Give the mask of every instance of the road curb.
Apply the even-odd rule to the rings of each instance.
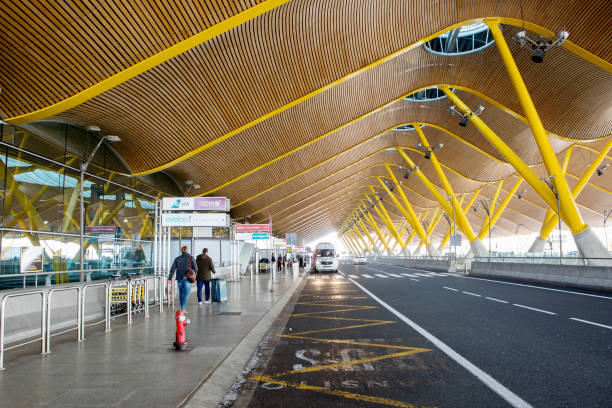
[[[245,335],[237,345],[228,352],[217,366],[205,377],[201,381],[191,394],[186,397],[178,406],[184,408],[215,407],[221,402],[230,390],[237,376],[249,361],[253,353],[261,342],[271,326],[281,313],[296,291],[304,281],[307,274],[305,273],[288,289]]]

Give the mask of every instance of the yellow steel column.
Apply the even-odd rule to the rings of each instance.
[[[452,229],[452,225],[450,224],[449,224],[440,245],[439,250],[442,250],[444,246],[448,243]],[[461,209],[465,198],[466,197],[462,196],[459,202],[459,207],[457,208]],[[469,209],[469,206],[465,208]]]
[[[396,239],[402,247],[403,251],[406,247],[406,243],[402,240],[389,215],[387,211],[381,201],[377,204],[380,206],[380,210],[375,206],[374,208],[377,213],[381,219],[386,220],[387,225],[391,232],[395,235]],[[377,195],[374,187],[370,185],[369,187],[375,198],[380,199]],[[369,200],[369,197],[366,193],[366,196]]]
[[[497,188],[491,201],[489,205],[489,211],[492,215],[494,213],[496,204],[499,198],[499,195],[502,190],[503,184],[504,184],[504,180],[503,179],[499,181]],[[489,228],[488,224],[490,220],[488,214],[486,214],[484,218],[480,229],[479,236],[482,234],[483,230]]]
[[[495,211],[493,213],[491,217],[491,221],[490,227],[484,228],[484,225],[481,229],[479,233],[479,238],[484,239],[488,235],[488,231],[494,226],[497,220],[498,220],[510,201],[520,186],[523,180],[519,179],[514,185],[505,198]]]
[[[588,226],[584,224],[569,187],[549,140],[529,93],[503,35],[500,29],[498,22],[492,21],[487,21],[487,24],[495,40],[499,52],[513,85],[537,144],[546,168],[549,175],[554,176],[553,181],[559,196],[561,211],[567,220],[568,225],[574,234],[578,234],[586,230]]]
[[[366,241],[356,225],[357,224],[353,224],[351,228],[356,238],[355,239],[360,243],[363,248],[364,255],[365,253],[370,251],[369,246],[368,246]]]
[[[356,218],[356,222],[359,226],[372,245],[372,251],[378,251],[378,248],[371,236],[369,231],[363,222],[364,221],[360,218],[358,213],[356,209],[352,211],[354,213]]]
[[[602,162],[612,147],[612,137],[610,137],[608,141],[579,180],[572,190],[572,194],[576,199]],[[544,240],[546,240],[558,222],[557,216],[554,213],[551,218],[546,222],[540,232],[540,237]]]
[[[393,193],[382,180],[379,176],[377,178],[382,187],[388,192],[389,196],[403,215],[411,224],[414,229],[421,239],[426,242],[427,246],[431,256],[435,256],[438,254],[435,250],[430,244],[427,239],[425,232],[416,215],[412,207],[408,201],[404,202],[407,203],[406,210],[397,199]],[[398,184],[398,190],[401,191],[401,188]]]
[[[495,147],[523,178],[539,195],[553,211],[557,212],[557,200],[554,194],[539,178],[531,168],[497,135],[477,116],[473,114],[469,107],[453,92],[446,86],[439,87],[444,91],[448,98],[457,106],[459,110],[465,114],[470,115],[469,119],[471,123],[475,125],[482,135]]]
[[[362,244],[359,240],[358,238],[350,228],[348,231],[347,229],[347,236],[356,248],[361,255],[365,254],[365,250]]]
[[[455,210],[461,208],[457,200],[454,192],[437,158],[435,153],[431,152],[431,162],[444,190],[453,202]],[[455,215],[456,221],[459,225],[463,225],[462,230],[471,243],[477,238],[474,233],[469,222],[462,211],[455,211]],[[421,142],[426,148],[430,148],[430,146],[418,123],[413,123],[413,124]]]
[[[567,150],[564,158],[562,170],[564,175],[566,174],[569,163],[574,145],[571,145]],[[542,223],[540,235],[541,237],[543,231],[545,227],[551,219],[555,214],[550,208],[548,208],[546,214]],[[555,224],[559,219],[555,217]],[[549,236],[547,235],[544,239],[545,239]],[[554,225],[553,228],[554,230]]]
[[[364,208],[362,211],[368,221],[375,232],[379,238],[384,247],[387,252],[388,256],[392,254],[391,250],[388,244],[384,238],[379,228],[376,224],[374,219],[371,214],[367,211],[367,204],[366,206],[363,200],[359,200],[361,204]]]

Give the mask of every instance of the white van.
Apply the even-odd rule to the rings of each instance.
[[[335,246],[331,243],[320,243],[316,245],[313,257],[314,264],[313,265],[315,271],[320,273],[323,272],[338,272],[338,260],[336,251]]]

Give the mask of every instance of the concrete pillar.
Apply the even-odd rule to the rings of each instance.
[[[528,251],[528,253],[543,253],[545,248],[546,240],[538,236],[534,241],[530,247]]]
[[[603,244],[592,229],[589,226],[586,230],[573,236],[577,247],[581,254],[585,258],[600,258],[589,260],[588,262],[590,266],[612,266],[612,258]]]
[[[480,239],[477,239],[470,243],[471,250],[475,257],[487,257],[489,256],[489,252],[482,242],[481,243]]]
[[[428,246],[427,244],[427,252],[428,256],[435,257],[440,256],[440,255],[437,249],[433,244],[429,244]]]
[[[401,251],[404,256],[409,257],[411,256],[410,251],[408,247],[408,246],[405,247],[401,250],[403,251]]]

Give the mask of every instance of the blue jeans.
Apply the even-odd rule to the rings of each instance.
[[[205,290],[205,300],[209,302],[210,296],[210,281],[206,281],[198,280],[197,283],[197,292],[198,302],[202,302],[202,286],[204,286]]]
[[[183,279],[177,281],[179,290],[179,297],[181,306],[181,310],[185,311],[190,293],[191,291],[192,284],[187,278],[183,278]]]

